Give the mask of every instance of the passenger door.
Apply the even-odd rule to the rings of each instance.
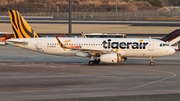
[[[149,43],[149,48],[148,46],[149,51],[154,51],[154,41],[150,40]]]
[[[40,51],[41,51],[42,47],[42,41],[43,40],[39,39],[37,41],[37,50]]]

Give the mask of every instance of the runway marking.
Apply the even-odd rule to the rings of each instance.
[[[31,67],[33,65],[10,65],[13,66],[22,66]]]
[[[176,73],[165,71],[155,70],[153,71],[158,71],[170,74],[172,74],[172,76],[161,79],[147,83],[137,86],[124,90],[121,91],[124,91],[133,90],[139,88],[149,85],[154,84],[159,82],[164,81],[168,79],[176,77],[178,75]]]
[[[38,64],[34,63],[26,63],[24,64],[18,63],[16,64],[11,64],[11,66],[20,66],[18,67],[22,66],[20,67],[24,66],[29,67],[35,66],[39,66],[43,68],[43,67],[47,68],[45,67],[52,68],[62,68],[73,67],[71,66],[76,67],[82,67],[79,65],[73,65],[78,63],[72,63],[68,65],[64,64],[62,64],[59,66],[57,66],[57,65],[53,63],[53,64],[39,63]],[[4,63],[4,65],[7,65],[7,63]],[[1,62],[0,64],[2,64]]]

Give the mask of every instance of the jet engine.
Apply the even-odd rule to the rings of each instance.
[[[110,54],[102,54],[100,57],[101,62],[110,63],[119,63],[121,60],[121,55],[117,53],[112,53]]]

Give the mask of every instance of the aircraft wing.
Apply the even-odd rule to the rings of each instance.
[[[108,51],[102,50],[88,49],[76,49],[68,48],[71,49],[73,51],[77,51],[86,52],[90,54],[93,54],[98,53],[102,54],[115,53],[115,51]]]
[[[75,51],[86,52],[93,55],[97,53],[100,54],[105,54],[112,53],[116,53],[120,50],[117,49],[115,50],[111,49],[113,50],[104,50],[90,49],[82,49],[81,46],[68,46],[68,47],[63,45],[61,41],[59,40],[57,36],[56,35],[56,39],[58,42],[59,46],[63,48],[64,50],[67,49],[72,49],[70,50]]]

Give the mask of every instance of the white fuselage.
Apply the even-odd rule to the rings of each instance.
[[[97,50],[106,52],[106,51],[110,52],[108,51],[119,53],[124,57],[146,57],[153,56],[151,57],[160,56],[165,56],[173,54],[176,51],[171,47],[169,45],[168,47],[166,43],[160,40],[154,39],[145,39],[125,38],[59,38],[59,39],[63,44],[64,45],[68,47],[73,47],[84,50],[84,49],[93,50],[91,51]],[[80,51],[78,50],[79,51],[76,50],[68,49],[60,47],[56,39],[57,38],[51,37],[53,38],[33,38],[11,39],[7,40],[7,43],[20,47],[27,49],[44,53],[53,55],[72,56],[76,56],[76,53]]]

